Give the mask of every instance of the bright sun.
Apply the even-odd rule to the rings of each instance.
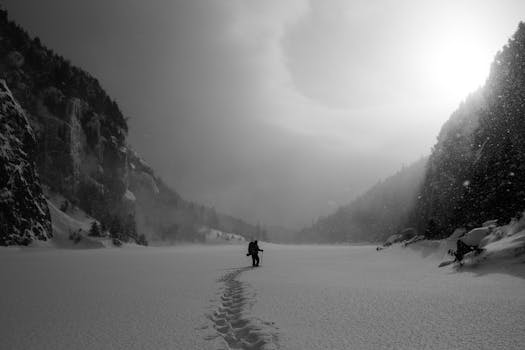
[[[488,75],[493,55],[478,33],[465,26],[447,26],[426,41],[423,51],[422,64],[424,79],[438,94],[447,99],[462,100],[471,92],[483,85]]]

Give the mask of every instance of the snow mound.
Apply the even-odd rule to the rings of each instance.
[[[417,237],[416,231],[412,228],[407,228],[400,232],[401,233],[391,235],[385,242],[383,245],[387,247],[395,243],[397,243],[405,241],[405,242],[409,241],[413,238]]]
[[[403,242],[404,247],[406,247],[410,245],[420,241],[425,240],[425,236],[423,235],[417,235]]]
[[[246,242],[245,238],[237,234],[225,232],[218,230],[204,227],[199,231],[204,234],[205,240],[206,243],[217,244],[242,244]]]
[[[479,246],[482,240],[492,232],[493,228],[491,227],[481,227],[473,229],[459,238],[462,242],[470,246]]]
[[[401,241],[402,235],[400,234],[396,234],[389,236],[389,238],[385,241],[384,246],[389,246],[393,244]]]
[[[524,255],[525,257],[525,231],[522,231],[510,237],[506,237],[498,241],[490,243],[485,246],[488,255],[492,258],[501,258],[506,259],[510,258],[514,261],[514,258],[518,258],[518,262],[525,262]]]
[[[504,264],[521,263],[525,262],[525,216],[520,219],[512,221],[506,225],[494,228],[491,233],[486,236],[481,240],[480,245],[482,247],[487,251],[484,257],[487,262],[491,262],[495,264]]]
[[[495,220],[488,221],[481,227],[473,229],[465,233],[466,229],[456,229],[450,237],[439,241],[422,240],[417,242],[409,247],[427,256],[432,255],[446,261],[453,259],[448,253],[450,249],[455,250],[457,247],[457,241],[461,240],[467,244],[478,246],[484,249],[481,254],[467,255],[464,260],[462,268],[491,269],[501,270],[510,268],[518,273],[525,273],[525,268],[521,268],[525,262],[525,216],[520,219],[511,221],[509,224],[501,226],[495,226]]]
[[[482,227],[474,229],[458,238],[467,244],[472,245],[477,245],[485,250],[480,254],[465,258],[464,266],[469,267],[498,269],[511,267],[513,265],[516,267],[522,266],[525,261],[525,216],[520,219],[514,219],[509,224],[501,226],[496,226],[496,220],[490,220],[484,223]]]

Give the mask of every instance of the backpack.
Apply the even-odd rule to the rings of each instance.
[[[248,248],[248,255],[254,254],[256,253],[256,249],[255,244],[254,242],[250,242]]]

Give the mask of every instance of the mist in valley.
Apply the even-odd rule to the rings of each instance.
[[[430,153],[442,125],[465,97],[484,83],[494,56],[516,28],[524,9],[520,2],[478,4],[474,1],[424,4],[418,1],[369,3],[365,1],[267,1],[263,3],[183,1],[145,3],[140,1],[47,1],[43,3],[23,0],[5,2],[11,17],[62,55],[95,76],[118,103],[129,123],[129,143],[151,166],[164,181],[184,198],[256,224],[296,231],[312,224],[318,217],[332,214],[376,184]]]
[[[522,349],[525,342],[525,121],[525,1],[377,1],[311,0],[269,1],[5,0],[0,5],[0,332],[0,348],[11,349],[375,349]]]

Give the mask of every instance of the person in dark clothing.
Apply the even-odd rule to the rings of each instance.
[[[454,255],[457,261],[460,262],[463,260],[463,256],[467,253],[471,251],[471,248],[460,240],[457,240],[457,248]]]
[[[477,246],[472,246],[465,244],[461,239],[457,239],[457,248],[455,252],[453,252],[453,254],[458,262],[462,264],[463,257],[468,253],[472,251],[474,251],[479,254],[480,253],[481,253],[483,249],[482,249]]]
[[[259,260],[258,252],[261,251],[265,251],[259,248],[257,240],[254,241],[249,243],[247,256],[250,256],[251,254],[252,260],[252,266],[254,267],[259,266],[260,258]]]

